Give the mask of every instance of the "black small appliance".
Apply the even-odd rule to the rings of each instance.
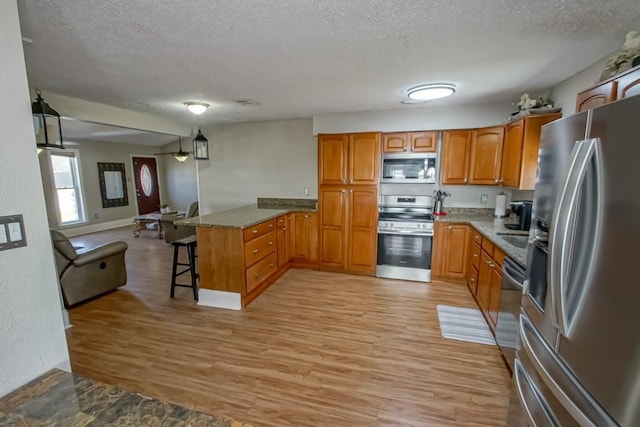
[[[506,228],[514,230],[520,230],[527,231],[530,229],[532,210],[532,201],[528,200],[523,200],[519,201],[512,201],[510,204],[511,208],[511,212],[515,215],[517,219],[517,223],[505,224]]]

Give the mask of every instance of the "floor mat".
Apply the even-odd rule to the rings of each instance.
[[[481,312],[477,309],[463,308],[444,305],[437,305],[437,310],[442,336],[449,339],[471,342],[489,345],[494,345],[496,344],[492,334]]]

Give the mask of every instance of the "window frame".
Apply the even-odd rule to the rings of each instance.
[[[63,151],[61,150],[47,151],[48,164],[51,178],[51,182],[56,211],[56,218],[58,226],[65,227],[74,226],[88,223],[87,219],[85,201],[85,196],[83,192],[81,164],[79,150],[67,148]],[[80,218],[76,221],[63,222],[61,218],[60,205],[58,194],[58,189],[56,185],[52,161],[52,156],[65,157],[75,160],[72,168],[74,185],[72,188],[76,191],[76,202],[78,213]]]

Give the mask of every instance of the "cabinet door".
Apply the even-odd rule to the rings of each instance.
[[[465,280],[466,266],[468,260],[468,241],[469,229],[467,225],[463,224],[448,224],[445,230],[445,247],[444,252],[445,256],[444,265],[444,276],[448,278],[454,279]]]
[[[319,236],[319,219],[318,214],[313,212],[306,213],[307,229],[307,236],[308,258],[309,261],[319,261],[319,244],[318,240]]]
[[[295,245],[295,227],[294,214],[290,213],[291,214],[287,214],[286,221],[287,227],[287,231],[286,235],[287,239],[287,252],[286,250],[287,258],[287,263],[291,261],[293,257]]]
[[[382,135],[382,142],[383,152],[387,153],[398,152],[403,152],[407,151],[408,141],[408,133],[389,133]]]
[[[488,305],[488,312],[489,318],[493,323],[494,328],[496,326],[500,299],[501,294],[502,280],[502,274],[501,270],[496,263],[491,270],[490,289],[490,295]]]
[[[381,133],[358,133],[349,135],[349,144],[348,183],[356,185],[366,184],[367,185],[376,185],[379,180],[381,157]]]
[[[617,81],[610,81],[589,89],[578,94],[576,105],[576,112],[579,112],[603,105],[616,100],[617,85]]]
[[[524,129],[524,120],[525,119],[506,125],[502,158],[502,164],[500,182],[503,186],[516,187],[520,186],[520,174],[522,163],[522,156]]]
[[[446,234],[446,227],[448,224],[441,222],[436,222],[434,225],[434,234],[432,246],[432,276],[437,277],[444,277],[444,269]]]
[[[477,270],[472,266],[470,266],[467,273],[467,285],[471,293],[475,296],[477,295],[478,285],[478,277],[479,275]]]
[[[413,132],[409,134],[410,145],[413,152],[435,152],[437,148],[437,139],[438,133],[434,131],[430,131],[426,132]]]
[[[293,229],[294,237],[293,257],[299,259],[309,259],[308,237],[307,239],[308,231],[308,214],[294,213],[294,225]]]
[[[493,185],[497,185],[499,181],[504,135],[504,126],[474,130],[472,139],[469,172],[469,184]]]
[[[617,95],[616,99],[622,99],[639,94],[640,94],[640,67],[636,67],[631,71],[617,78]]]
[[[345,134],[322,134],[318,136],[318,162],[319,184],[335,184],[340,185],[346,183],[347,175],[347,149],[349,136]]]
[[[347,196],[345,188],[335,187],[323,188],[322,186],[319,191],[320,221],[320,262],[325,265],[340,267],[344,266],[345,249],[346,217],[346,210]]]
[[[277,255],[278,253],[277,261],[278,269],[280,269],[288,263],[288,237],[287,220],[285,215],[278,217],[276,222],[277,226]]]
[[[469,160],[471,137],[471,131],[465,130],[459,131],[444,131],[441,158],[441,184],[465,184],[468,182]]]
[[[492,258],[484,251],[482,251],[478,279],[477,296],[480,307],[483,312],[487,312],[491,288]]]
[[[348,247],[347,264],[347,270],[371,273],[375,272],[377,257],[377,188],[353,188],[349,190],[349,203],[348,207],[349,217]]]

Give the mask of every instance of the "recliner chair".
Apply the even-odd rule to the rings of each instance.
[[[127,242],[117,241],[108,243],[89,249],[77,251],[66,236],[55,230],[50,230],[53,243],[57,270],[64,300],[66,306],[71,306],[120,287],[126,284],[127,278],[125,259],[125,253],[128,247]]]

